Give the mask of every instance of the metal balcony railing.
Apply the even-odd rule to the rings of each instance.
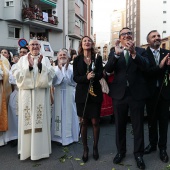
[[[37,20],[43,21],[44,17],[43,19],[43,12],[40,10],[36,10],[33,8],[23,8],[22,11],[22,18],[25,19],[34,20],[32,19]],[[49,15],[48,13],[48,20],[44,21],[45,22],[52,23],[50,24],[58,25],[59,21],[58,23],[58,18],[57,16]]]

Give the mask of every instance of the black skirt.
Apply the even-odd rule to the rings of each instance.
[[[98,118],[100,117],[101,109],[101,103],[92,103],[88,102],[90,103],[87,102],[84,115],[85,118],[91,118],[89,119],[94,118]],[[76,103],[77,110],[77,114],[80,118],[81,116],[82,118],[83,114],[85,103]]]

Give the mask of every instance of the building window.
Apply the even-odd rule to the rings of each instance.
[[[93,11],[91,9],[91,17],[93,20]]]
[[[10,0],[6,0],[5,3],[5,7],[15,6],[14,5],[14,4],[13,0],[8,1]]]
[[[80,20],[80,35],[83,36],[84,36],[84,25],[83,21]]]
[[[79,6],[80,4],[80,12],[81,16],[84,16],[84,4],[81,0]]]
[[[80,4],[80,0],[77,0],[75,1],[78,6]]]
[[[163,21],[163,23],[166,23],[166,21]]]
[[[21,28],[11,27],[13,26],[8,26],[8,37],[13,38],[20,38],[20,32]]]
[[[75,20],[75,25],[79,27],[80,27],[80,22],[79,18],[76,17]]]
[[[166,12],[167,11],[163,11],[164,15]]]
[[[91,27],[91,35],[93,35],[93,27]]]

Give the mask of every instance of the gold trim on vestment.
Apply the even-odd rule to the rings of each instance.
[[[11,85],[9,83],[9,75],[8,71],[9,71],[10,67],[9,63],[7,59],[1,55],[0,64],[1,68],[3,72],[3,79],[0,84],[0,85],[2,88],[2,96],[0,101],[2,102],[1,106],[0,117],[0,131],[7,131],[8,129],[8,119],[7,115],[8,115],[7,109],[9,98],[10,93],[12,92]],[[4,67],[5,65],[6,69]],[[7,68],[8,70],[6,70]]]

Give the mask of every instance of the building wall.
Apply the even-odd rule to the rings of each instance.
[[[161,0],[157,0],[155,4],[155,0],[141,0],[140,3],[140,36],[140,45],[145,44],[147,43],[146,38],[147,34],[152,30],[158,30],[159,33],[162,34],[163,28],[163,1]],[[154,3],[155,5],[153,5]],[[151,7],[152,5],[152,9]]]
[[[113,11],[111,18],[111,32],[110,36],[111,34],[110,43],[111,44],[110,47],[116,46],[115,45],[115,43],[118,38],[119,40],[119,32],[122,28],[126,26],[126,14],[125,9],[119,9],[121,10],[117,10]]]
[[[146,38],[147,34],[152,30],[156,30],[160,33],[163,38],[169,36],[170,34],[170,10],[169,12],[170,6],[170,1],[166,0],[148,0],[126,0],[127,20],[127,26],[131,28],[134,33],[134,40],[136,41],[136,45],[138,46],[143,45],[147,43]]]
[[[65,28],[66,27],[63,16],[64,10],[69,10],[64,8],[64,1],[57,1],[57,6],[55,10],[57,11],[57,14],[56,14],[59,19],[59,22],[57,26],[56,27],[62,31],[53,30],[49,28],[44,28],[43,26],[31,24],[31,25],[27,23],[23,22],[22,17],[22,0],[14,0],[14,6],[10,7],[4,7],[5,2],[2,0],[0,2],[0,27],[1,33],[0,46],[1,50],[2,48],[17,49],[18,47],[18,40],[21,38],[25,38],[29,43],[30,37],[30,26],[32,30],[41,28],[46,29],[46,30],[48,33],[48,41],[50,42],[51,46],[54,51],[58,51],[60,49],[65,47],[65,41],[64,43],[65,37],[65,32],[62,32],[63,28]],[[12,26],[19,28],[20,28],[20,38],[9,38],[8,33],[8,27],[9,25]],[[65,17],[68,18],[68,16]],[[64,0],[66,1],[68,0]]]

